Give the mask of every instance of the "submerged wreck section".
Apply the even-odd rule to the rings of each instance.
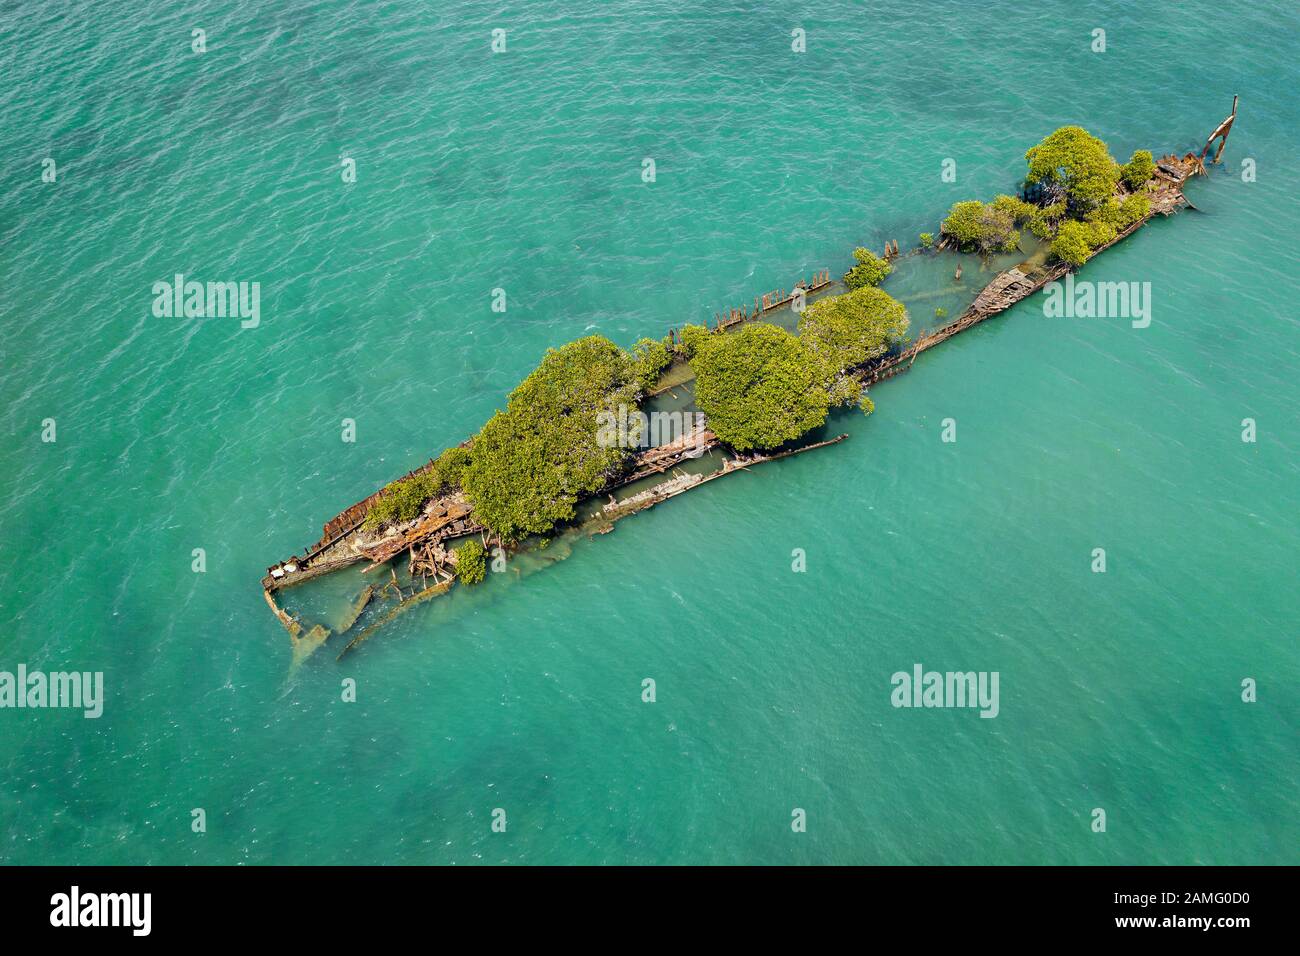
[[[446,545],[449,541],[475,535],[502,548],[506,544],[473,519],[471,506],[460,494],[430,501],[416,519],[399,524],[380,537],[373,537],[364,526],[369,509],[382,492],[377,492],[326,522],[321,539],[300,557],[293,557],[270,567],[261,582],[265,601],[288,632],[295,645],[311,636],[317,644],[330,634],[312,630],[304,636],[304,624],[285,611],[276,599],[279,591],[363,562],[362,574],[368,575],[387,566],[404,554],[408,556],[407,570],[413,585],[418,577],[421,586],[409,592],[398,583],[396,573],[383,583],[368,584],[338,632],[343,634],[356,623],[372,599],[395,595],[400,606],[423,600],[449,590],[457,574],[455,553]],[[672,440],[640,452],[626,475],[605,489],[612,501],[617,490],[665,473],[718,448],[719,440],[707,427],[697,425]],[[700,482],[674,485],[676,477],[658,485],[654,495],[637,498],[632,506],[604,514],[605,522],[634,513]],[[347,649],[367,638],[376,625],[371,625]],[[726,463],[714,477],[730,471]],[[408,474],[419,475],[427,465]],[[389,612],[378,624],[396,615]]]
[[[848,434],[840,434],[834,438],[801,446],[772,454],[758,453],[723,459],[721,467],[707,474],[689,473],[679,473],[669,479],[621,500],[612,500],[602,508],[601,517],[612,522],[647,509],[661,502],[713,480],[745,469],[753,465],[776,460],[838,443],[848,438]],[[606,528],[598,530],[598,534],[610,529]]]
[[[946,325],[921,335],[909,346],[896,354],[879,359],[862,370],[863,385],[873,385],[909,369],[919,354],[984,320],[1002,312],[1040,290],[1049,283],[1061,279],[1077,267],[1065,262],[1059,261],[1046,266],[1022,271],[1020,266],[1000,273],[982,289],[974,301],[959,317]],[[1189,205],[1182,191],[1186,183],[1193,175],[1206,172],[1196,154],[1188,153],[1180,159],[1172,155],[1165,156],[1156,165],[1154,180],[1148,190],[1151,212],[1121,230],[1112,238],[1095,249],[1093,255],[1105,250],[1138,230],[1156,215],[1168,216]]]
[[[297,663],[313,652],[332,635],[362,629],[341,651],[340,658],[404,611],[449,590],[462,572],[470,583],[482,577],[482,555],[489,547],[496,556],[520,551],[520,541],[508,541],[477,520],[473,502],[456,483],[432,482],[433,492],[411,501],[412,508],[394,519],[392,510],[376,509],[390,520],[376,522],[370,511],[400,484],[437,474],[441,458],[435,458],[326,521],[320,539],[302,553],[269,567],[261,582],[264,600],[290,635]],[[1236,116],[1237,98],[1231,114],[1212,132],[1200,154],[1166,155],[1155,162],[1147,152],[1141,173],[1116,186],[1115,198],[1141,194],[1142,202],[1128,218],[1093,238],[1077,262],[1033,257],[995,275],[955,319],[903,343],[901,333],[890,346],[861,352],[837,368],[869,412],[866,389],[909,369],[922,352],[1007,309],[1064,276],[1090,257],[1126,238],[1157,215],[1168,216],[1190,205],[1182,192],[1190,177],[1206,173],[1204,159],[1217,138],[1218,146],[1213,162],[1218,162]],[[580,498],[584,505],[556,533],[598,535],[611,531],[615,522],[717,479],[753,466],[844,441],[845,433],[819,442],[805,438],[743,452],[721,440],[705,415],[687,411],[685,430],[656,444],[638,449],[597,493]],[[835,285],[827,268],[787,290],[781,288],[754,298],[753,304],[715,313],[714,323],[670,329],[662,345],[642,340],[662,350],[653,375],[640,386],[646,400],[665,404],[694,400],[694,363],[687,363],[700,334],[722,335],[749,322],[770,323],[780,309],[802,314],[807,299]],[[287,612],[276,598],[285,589],[357,564],[360,584],[332,618],[333,630]],[[876,285],[900,256],[898,241],[889,241],[880,258],[862,248],[854,251],[862,269],[879,271]],[[478,567],[465,564],[464,551],[451,547],[456,541],[472,542]],[[896,329],[906,330],[906,314],[900,304],[883,294],[903,318]],[[545,549],[550,539],[533,537],[532,550]],[[473,438],[457,447],[466,456],[473,455]],[[1009,204],[1035,208],[1022,200],[999,197]],[[856,289],[852,274],[844,276],[847,288]],[[1058,133],[1087,133],[1077,128],[1062,128]],[[397,573],[403,555],[406,559],[401,579]],[[923,245],[929,247],[932,236],[922,234]],[[900,258],[924,253],[918,248]]]

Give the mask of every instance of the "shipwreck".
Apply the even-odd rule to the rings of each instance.
[[[377,523],[369,518],[378,503],[398,487],[440,467],[437,457],[345,509],[325,523],[320,538],[301,553],[268,566],[260,584],[265,602],[290,635],[296,662],[336,637],[341,658],[398,615],[451,589],[463,572],[456,542],[476,541],[498,563],[524,551],[545,549],[552,535],[502,535],[482,521],[469,494],[452,486],[423,500],[414,516]],[[611,531],[616,522],[713,481],[776,460],[837,444],[848,435],[810,436],[774,448],[739,451],[716,434],[707,420],[692,408],[681,433],[650,447],[638,448],[598,490],[583,497],[572,516],[552,533],[591,537]],[[863,391],[911,368],[922,352],[1007,309],[1076,269],[1079,264],[1043,255],[998,271],[956,317],[841,372]],[[1212,163],[1218,163],[1238,112],[1235,96],[1230,115],[1214,129],[1199,153],[1168,154],[1152,162],[1145,182],[1133,184],[1127,194],[1144,196],[1140,215],[1107,231],[1089,254],[1096,255],[1128,237],[1156,216],[1169,216],[1190,205],[1183,190],[1192,177],[1205,174],[1208,151],[1217,143]],[[803,310],[809,302],[834,294],[838,285],[827,268],[784,288],[757,295],[752,303],[720,311],[704,327],[712,337]],[[283,607],[285,593],[305,582],[351,568],[344,596],[327,622]],[[664,339],[672,359],[641,394],[647,400],[679,398],[692,382],[691,366],[680,351],[687,331],[672,328]],[[956,248],[957,240],[944,234],[933,251],[920,248],[901,254],[896,240],[887,242],[878,260],[889,264],[916,255],[938,256]],[[473,439],[458,447],[472,455]]]

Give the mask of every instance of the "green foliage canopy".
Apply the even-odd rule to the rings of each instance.
[[[985,254],[998,251],[1009,251],[1017,246],[1020,236],[1016,226],[1018,219],[1028,219],[1035,207],[1014,197],[1000,195],[993,203],[987,204],[974,200],[955,203],[941,225],[941,232],[955,239],[962,249],[978,249]]]
[[[862,287],[846,294],[822,299],[807,307],[801,315],[798,324],[800,341],[833,372],[841,372],[884,354],[907,333],[909,322],[904,306],[881,289],[870,287]]]
[[[1058,129],[1026,152],[1029,183],[1061,186],[1072,207],[1087,210],[1103,202],[1113,194],[1120,172],[1119,167],[1109,153],[1105,143],[1078,126],[1066,126]]]
[[[831,404],[825,365],[796,337],[775,325],[757,322],[730,333],[711,336],[702,342],[690,364],[696,376],[695,400],[708,419],[709,426],[721,440],[741,451],[775,447],[799,437],[824,422]]]
[[[1015,225],[1025,225],[1038,211],[1039,207],[1015,196],[1003,194],[995,197],[994,201],[990,204],[994,209],[1010,217]]]
[[[1135,193],[1127,196],[1121,201],[1111,199],[1091,212],[1085,220],[1069,220],[1060,225],[1050,250],[1059,258],[1073,265],[1082,265],[1101,246],[1116,238],[1117,234],[1148,215],[1150,211],[1150,200],[1145,194]]]
[[[955,239],[960,246],[966,247],[977,243],[982,235],[982,227],[980,223],[980,215],[983,209],[983,203],[977,200],[956,202],[950,209],[948,216],[941,222],[940,232]]]
[[[648,338],[642,338],[633,345],[634,374],[635,380],[642,391],[650,391],[672,359],[671,355],[665,342]]]
[[[475,438],[471,463],[464,475],[464,489],[481,524],[509,539],[546,532],[558,522],[573,517],[576,500],[599,490],[627,464],[627,451],[598,441],[601,412],[617,415],[619,404],[634,409],[637,386],[634,361],[606,338],[590,336],[548,351],[540,365],[510,394],[505,412],[498,411]]]
[[[1100,223],[1116,232],[1123,230],[1148,214],[1150,210],[1150,200],[1146,195],[1134,193],[1127,196],[1122,202],[1112,198],[1106,203],[1099,206],[1088,215],[1085,221],[1091,223]],[[1114,237],[1113,232],[1104,242]]]
[[[1151,207],[1150,198],[1144,194],[1133,194],[1126,197],[1119,204],[1126,226],[1131,223],[1150,215]]]
[[[1090,233],[1083,223],[1071,220],[1064,223],[1060,226],[1051,245],[1051,253],[1060,259],[1075,266],[1082,265],[1091,256]]]
[[[984,207],[979,216],[981,231],[979,245],[982,252],[1009,251],[1017,247],[1021,233],[1016,229],[1013,215],[1003,208],[991,204]]]
[[[1060,220],[1066,215],[1066,203],[1062,201],[1044,206],[1035,206],[1027,224],[1031,232],[1040,239],[1047,239],[1054,235]]]
[[[465,584],[472,585],[479,583],[484,580],[486,573],[486,550],[481,542],[476,539],[470,539],[456,549],[456,571],[458,579]]]
[[[391,521],[408,521],[417,517],[426,502],[446,492],[459,488],[472,454],[468,448],[454,447],[445,450],[426,472],[391,482],[369,510],[363,523],[364,529],[372,531]]]
[[[1051,246],[1051,252],[1058,258],[1076,266],[1081,265],[1088,260],[1096,249],[1114,239],[1117,233],[1115,226],[1101,219],[1087,221],[1067,220],[1059,228]]]
[[[844,284],[851,290],[878,285],[892,270],[890,264],[885,260],[876,256],[868,249],[860,247],[854,249],[853,254],[857,264],[843,277]]]
[[[1155,163],[1151,152],[1147,150],[1138,150],[1133,153],[1128,163],[1123,166],[1121,175],[1126,185],[1132,190],[1139,190],[1148,183],[1155,174]]]
[[[687,324],[680,330],[681,350],[688,360],[693,358],[702,343],[706,342],[712,333],[704,326],[691,324]]]

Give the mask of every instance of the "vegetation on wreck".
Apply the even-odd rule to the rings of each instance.
[[[591,336],[548,351],[539,366],[509,395],[505,411],[498,411],[466,446],[449,449],[425,471],[389,485],[367,513],[366,529],[416,518],[428,500],[456,492],[469,501],[476,521],[506,541],[544,533],[575,516],[575,505],[625,475],[632,460],[631,450],[598,440],[600,413],[634,412],[674,359],[688,361],[695,376],[695,400],[719,440],[738,451],[769,450],[795,440],[824,423],[832,407],[858,404],[868,413],[873,407],[854,371],[885,355],[905,337],[909,323],[905,307],[877,287],[892,271],[890,261],[857,247],[854,266],[843,276],[848,293],[821,299],[801,312],[797,335],[763,322],[728,331],[686,324],[676,340],[642,338],[627,352],[601,336]],[[1061,127],[1025,153],[1027,172],[1022,195],[956,202],[940,225],[938,246],[988,254],[1016,250],[1025,229],[1047,242],[1054,258],[1076,266],[1151,211],[1147,190],[1156,167],[1149,151],[1135,151],[1127,164],[1117,164],[1104,143],[1079,126]],[[457,553],[462,580],[473,578],[482,556],[468,543]],[[936,237],[926,232],[920,237],[923,248],[934,246]]]
[[[680,352],[688,360],[694,359],[701,345],[708,342],[712,334],[706,326],[691,324],[686,324],[680,332]]]
[[[799,318],[800,337],[814,354],[831,370],[839,373],[885,354],[889,348],[902,340],[909,326],[907,312],[902,304],[879,288],[863,287],[846,294],[819,300],[806,308]]]
[[[417,518],[425,502],[440,495],[461,491],[469,501],[479,522],[509,540],[540,533],[573,516],[576,502],[600,489],[627,464],[628,451],[603,445],[597,439],[599,412],[636,407],[638,397],[669,361],[667,346],[652,340],[641,340],[631,355],[601,336],[590,336],[548,351],[537,368],[508,396],[506,411],[498,411],[466,447],[447,449],[427,471],[390,484],[371,507],[363,525],[370,531],[391,522]]]
[[[1156,170],[1150,151],[1135,151],[1127,164],[1117,164],[1104,142],[1077,125],[1059,128],[1025,153],[1027,168],[1023,198],[1002,194],[989,203],[972,200],[955,203],[940,226],[940,235],[956,249],[986,254],[1017,249],[1023,228],[1051,244],[1050,251],[1058,259],[1075,266],[1083,264],[1100,247],[1113,240],[1122,231],[1149,214],[1148,185]]]
[[[985,255],[1017,248],[1021,235],[1020,228],[1028,224],[1037,210],[1032,204],[1008,195],[1000,195],[991,203],[986,204],[977,200],[954,203],[940,227],[940,232],[955,241],[960,250],[977,250]]]
[[[486,575],[486,550],[481,542],[476,539],[471,539],[456,549],[456,570],[457,576],[463,583],[471,585],[481,583]]]
[[[797,439],[824,423],[831,407],[857,404],[868,414],[874,407],[851,370],[884,354],[904,337],[909,324],[905,307],[880,289],[863,285],[847,294],[823,299],[806,308],[800,316],[798,337],[776,326],[763,324],[744,327],[735,333],[711,336],[694,344],[691,367],[696,377],[695,398],[717,438],[739,451],[770,449]]]
[[[887,260],[876,256],[868,249],[860,247],[854,249],[853,254],[857,264],[842,278],[848,290],[855,290],[866,287],[878,285],[893,269]]]
[[[550,530],[575,518],[577,501],[608,490],[611,502],[593,513],[598,534],[610,530],[609,523],[749,465],[836,444],[848,436],[792,444],[825,422],[832,408],[857,402],[868,414],[873,407],[864,390],[910,367],[920,353],[1009,308],[1157,212],[1168,215],[1188,203],[1181,192],[1187,177],[1205,172],[1204,159],[1217,138],[1220,154],[1236,115],[1236,97],[1232,113],[1214,130],[1200,154],[1163,157],[1157,167],[1149,151],[1139,150],[1122,167],[1111,158],[1105,144],[1078,127],[1062,127],[1026,153],[1028,171],[1021,195],[955,204],[938,235],[920,233],[921,248],[999,251],[1016,248],[1024,228],[1050,243],[1054,261],[1044,266],[1032,261],[998,273],[958,319],[901,344],[909,326],[905,308],[876,286],[889,274],[899,244],[886,242],[884,258],[857,248],[843,295],[824,297],[800,312],[797,335],[754,319],[794,302],[795,309],[831,283],[824,269],[809,283],[755,298],[754,310],[732,308],[716,328],[693,324],[660,340],[639,339],[629,352],[596,335],[550,351],[477,436],[327,522],[321,541],[306,554],[271,566],[262,582],[264,598],[294,640],[295,660],[319,646],[330,631],[318,624],[309,630],[277,604],[273,594],[281,588],[368,557],[371,571],[409,550],[410,595],[397,576],[380,590],[368,584],[349,611],[347,631],[378,591],[396,593],[399,603],[359,633],[345,653],[397,613],[449,588],[455,580],[474,585],[487,577],[486,546],[538,535],[538,548],[546,548]],[[673,441],[634,457],[631,448],[609,446],[607,422],[611,415],[637,427],[642,396],[685,382],[663,372],[685,361],[694,372],[696,405],[705,412],[712,436],[694,436],[739,451],[762,450],[745,461],[724,460],[710,473],[678,468],[697,446]],[[611,492],[672,467],[673,477],[616,500]],[[367,530],[398,522],[378,541],[348,540],[361,514]],[[432,497],[441,499],[417,522]],[[443,542],[463,542],[448,554]]]
[[[430,499],[459,492],[471,503],[475,520],[507,541],[544,533],[575,516],[575,505],[625,474],[632,458],[630,450],[599,441],[601,413],[633,412],[676,355],[688,361],[696,377],[695,400],[719,439],[739,451],[772,448],[796,439],[824,423],[831,407],[858,404],[868,413],[873,407],[851,370],[884,354],[905,336],[909,322],[903,305],[873,285],[888,273],[889,265],[865,250],[857,250],[862,285],[847,294],[823,299],[803,310],[797,336],[765,322],[725,333],[702,326],[686,325],[675,348],[664,341],[641,338],[628,353],[601,336],[591,336],[548,351],[539,366],[509,395],[505,411],[498,411],[466,446],[446,450],[427,470],[388,485],[367,513],[363,526],[371,532],[391,522],[414,520]]]
[[[638,361],[602,336],[589,336],[547,352],[540,365],[509,395],[506,410],[496,412],[473,441],[473,458],[464,476],[464,490],[480,523],[509,540],[549,531],[556,523],[573,518],[576,501],[599,490],[626,467],[629,451],[598,440],[598,419],[602,412],[617,414],[619,407],[636,408],[640,390]]]
[[[662,373],[672,361],[672,354],[666,341],[643,338],[635,343],[632,351],[634,363],[634,376],[638,385],[643,392],[650,391]]]
[[[1025,157],[1028,167],[1027,184],[1049,198],[1049,202],[1065,200],[1072,213],[1090,210],[1110,197],[1120,176],[1120,168],[1111,156],[1105,143],[1079,126],[1066,126],[1058,129],[1027,151]]]
[[[1155,164],[1152,152],[1145,150],[1140,150],[1133,153],[1129,162],[1122,167],[1121,177],[1130,190],[1136,191],[1144,187],[1155,174]]]
[[[446,492],[460,487],[464,473],[471,459],[471,452],[462,446],[446,449],[430,468],[421,473],[390,483],[368,511],[362,527],[372,531],[389,522],[411,520],[418,516],[425,502]]]
[[[741,451],[774,447],[797,438],[824,422],[831,404],[824,366],[800,339],[778,326],[764,323],[745,326],[733,333],[712,336],[697,348],[690,365],[696,377],[695,398],[717,438]]]
[[[1133,193],[1120,200],[1113,198],[1093,209],[1084,220],[1070,220],[1061,224],[1051,244],[1051,251],[1057,258],[1076,266],[1081,265],[1088,260],[1096,249],[1115,239],[1119,232],[1146,216],[1150,211],[1150,199],[1142,193]]]

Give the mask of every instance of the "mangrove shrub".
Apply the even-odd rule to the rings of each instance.
[[[1040,239],[1048,239],[1054,234],[1060,221],[1066,214],[1066,204],[1063,200],[1046,206],[1034,206],[1034,211],[1029,218],[1027,225],[1031,232]]]
[[[1136,191],[1146,185],[1155,174],[1155,165],[1151,151],[1145,150],[1138,150],[1133,153],[1129,162],[1122,167],[1122,178],[1129,189]]]
[[[1116,234],[1115,228],[1106,222],[1067,220],[1059,228],[1051,246],[1051,251],[1057,258],[1076,266],[1081,265],[1089,259],[1095,249],[1114,238]]]
[[[1072,208],[1087,210],[1108,199],[1113,193],[1120,174],[1119,166],[1110,155],[1105,143],[1077,125],[1059,128],[1025,153],[1028,169],[1027,182],[1043,187],[1053,199],[1057,192],[1063,192]]]
[[[700,344],[708,340],[711,334],[707,327],[699,325],[687,324],[680,331],[680,350],[688,360],[693,358],[699,348]]]
[[[695,399],[717,437],[739,451],[772,448],[799,437],[825,422],[830,404],[825,365],[796,337],[774,325],[758,322],[727,334],[714,335],[701,342],[690,364],[696,376]]]
[[[804,345],[832,371],[841,372],[884,354],[905,335],[910,323],[904,306],[881,289],[864,286],[846,294],[822,299],[806,308],[798,322],[800,338]]]
[[[890,264],[885,260],[876,256],[866,248],[859,247],[854,249],[853,254],[857,264],[843,277],[844,284],[851,290],[878,285],[892,270]]]
[[[446,449],[425,472],[390,483],[368,511],[362,527],[372,531],[391,521],[408,521],[418,516],[426,502],[440,495],[460,488],[465,470],[471,458],[470,450],[460,447]]]
[[[634,360],[604,337],[590,336],[548,351],[540,365],[510,394],[505,412],[497,411],[474,440],[471,461],[462,482],[479,522],[508,539],[546,532],[558,522],[573,517],[576,500],[599,490],[625,466],[629,452],[598,440],[601,412],[617,416],[620,405],[633,409],[638,388]]]
[[[961,247],[968,247],[977,243],[982,235],[982,228],[980,222],[980,215],[983,209],[983,203],[976,200],[956,202],[951,208],[948,215],[942,222],[940,228],[941,234],[952,237]]]
[[[1009,196],[1000,196],[993,203],[987,204],[974,200],[955,203],[941,225],[941,233],[952,237],[963,250],[977,250],[985,254],[1013,249],[1018,245],[1020,235],[1016,227],[1018,213],[1027,219],[1035,207]]]
[[[1090,213],[1087,217],[1086,222],[1105,224],[1116,232],[1123,230],[1148,214],[1150,209],[1150,199],[1142,194],[1130,194],[1121,202],[1113,198]]]
[[[481,542],[476,539],[471,539],[456,549],[456,560],[457,576],[459,580],[468,585],[476,584],[484,580],[486,573],[486,550]]]
[[[1051,246],[1051,251],[1059,258],[1073,265],[1081,265],[1100,247],[1116,238],[1118,233],[1150,214],[1150,200],[1145,194],[1135,193],[1127,196],[1120,202],[1113,198],[1096,209],[1083,221],[1070,220],[1061,225]]]
[[[634,363],[634,376],[638,385],[642,391],[650,391],[672,359],[665,342],[644,337],[635,343],[632,351]]]

